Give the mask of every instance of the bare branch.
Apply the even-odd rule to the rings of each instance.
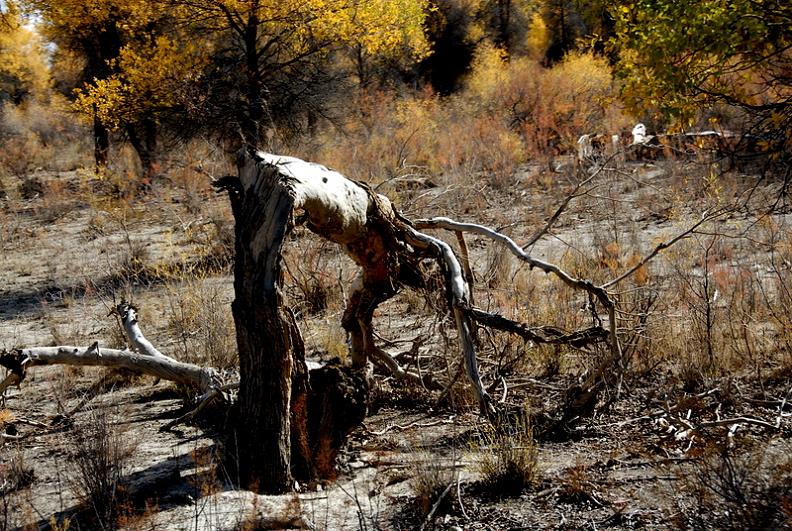
[[[473,320],[489,327],[518,335],[527,341],[545,344],[567,344],[576,348],[582,348],[590,344],[607,340],[609,335],[609,331],[599,326],[595,326],[569,333],[551,326],[530,327],[502,316],[471,307],[466,310]]]
[[[115,308],[121,319],[125,333],[133,348],[141,354],[154,357],[163,358],[175,362],[176,360],[165,355],[155,348],[152,343],[145,338],[138,324],[136,308],[132,305],[123,301]]]
[[[519,259],[527,263],[530,268],[537,268],[549,274],[553,274],[571,287],[585,291],[594,295],[608,311],[610,328],[611,350],[614,361],[621,359],[621,353],[616,330],[615,303],[604,287],[597,286],[588,280],[575,278],[558,266],[532,257],[528,254],[509,237],[490,228],[478,224],[458,222],[444,217],[416,220],[415,226],[422,229],[431,228],[440,228],[452,231],[471,232],[490,238],[504,245]]]
[[[617,284],[637,271],[662,251],[670,247],[679,241],[685,238],[691,234],[700,226],[706,222],[716,218],[724,214],[725,210],[719,210],[712,213],[705,212],[702,216],[701,219],[685,230],[681,232],[669,240],[664,241],[658,244],[655,248],[632,267],[614,279],[607,282],[600,287],[607,289]]]

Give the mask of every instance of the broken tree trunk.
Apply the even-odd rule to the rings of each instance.
[[[388,199],[368,188],[320,165],[297,159],[244,149],[238,155],[239,176],[219,179],[214,186],[228,191],[236,226],[235,300],[233,306],[239,352],[241,377],[239,400],[238,446],[241,476],[245,482],[269,493],[290,490],[296,463],[306,463],[311,454],[307,447],[306,374],[303,343],[293,316],[284,305],[282,294],[282,249],[285,238],[296,223],[304,223],[314,233],[341,245],[360,268],[341,323],[349,335],[353,369],[365,371],[369,360],[384,366],[399,378],[408,376],[393,358],[375,344],[372,321],[377,306],[394,295],[401,285],[423,287],[422,259],[435,259],[443,270],[449,304],[454,314],[469,376],[484,411],[493,408],[479,376],[471,333],[472,325],[463,310],[470,296],[461,266],[450,246],[441,240],[418,232],[396,212]]]
[[[234,278],[235,299],[232,305],[240,362],[240,382],[237,429],[236,433],[240,478],[244,485],[265,493],[283,492],[292,489],[292,432],[303,461],[307,461],[307,437],[306,406],[307,376],[302,339],[293,316],[284,304],[281,289],[282,282],[281,251],[285,238],[292,226],[296,198],[275,168],[254,163],[253,159],[239,158],[239,180],[227,178],[224,185],[229,191],[235,222],[235,244],[236,252]],[[292,421],[292,412],[300,415]]]

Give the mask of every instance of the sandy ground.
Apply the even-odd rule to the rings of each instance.
[[[108,378],[105,370],[44,367],[32,369],[20,388],[7,390],[1,406],[16,418],[4,423],[7,435],[0,448],[0,484],[12,477],[11,465],[32,470],[32,483],[2,496],[6,511],[0,529],[43,528],[90,528],[90,510],[77,495],[79,478],[73,457],[78,445],[73,431],[105,413],[128,455],[122,474],[127,507],[118,523],[100,528],[212,530],[251,529],[614,529],[686,527],[684,516],[702,508],[694,503],[696,461],[711,441],[724,440],[730,427],[715,427],[690,439],[652,415],[659,405],[693,397],[671,390],[678,382],[666,367],[632,381],[615,402],[584,421],[565,440],[538,439],[538,479],[534,486],[513,497],[489,491],[480,483],[482,454],[488,451],[487,426],[461,395],[453,407],[435,402],[438,397],[384,381],[367,420],[353,434],[340,460],[338,481],[285,496],[263,496],[237,489],[221,461],[222,422],[204,422],[160,432],[161,427],[183,412],[184,400],[169,384],[146,378]],[[218,217],[228,219],[224,198],[206,194],[204,208],[190,213],[181,191],[171,187],[115,208],[77,192],[53,198],[10,199],[1,204],[0,349],[38,345],[120,342],[117,324],[108,314],[122,297],[139,305],[145,334],[164,351],[174,353],[188,340],[173,334],[174,304],[192,288],[180,277],[154,274],[134,281],[117,274],[138,258],[150,266],[189,262],[200,256]],[[608,234],[620,234],[623,247],[641,255],[691,222],[701,207],[674,199],[680,181],[661,165],[635,165],[625,175],[609,177],[591,196],[581,199],[531,251],[536,257],[563,263],[579,252],[601,247]],[[553,210],[565,187],[549,187],[545,195],[534,187],[484,199],[471,193],[453,214],[461,219],[481,218],[523,242]],[[418,349],[428,366],[443,366],[437,359],[455,360],[454,348],[445,347],[444,332],[423,300],[404,296],[379,310],[376,323],[391,352],[406,351],[417,337],[432,336]],[[740,424],[735,436],[762,446],[764,456],[791,455],[790,421],[782,409],[752,407],[738,400],[721,409],[728,391],[720,380],[718,393],[697,397],[687,410],[688,418],[748,415],[778,425],[773,429]],[[552,375],[512,374],[510,403],[528,402],[535,412],[551,411],[563,402],[563,390],[576,379],[573,370]],[[336,328],[342,303],[340,295],[323,311],[300,322],[313,360],[332,356],[343,341]],[[441,204],[457,204],[460,192],[441,188],[415,194],[414,210],[435,211]],[[449,489],[431,517],[424,515],[434,502],[422,502],[415,478],[430,476]],[[231,276],[220,271],[201,271],[195,278],[212,286],[222,306],[233,299]],[[486,243],[474,238],[468,242],[483,291],[494,255]],[[719,222],[728,228],[754,222],[749,208]],[[763,251],[737,241],[731,260],[743,260]],[[502,298],[481,297],[481,305],[496,311]],[[76,174],[46,175],[47,179],[78,183]],[[757,382],[740,383],[740,397],[753,394]],[[337,270],[337,252],[316,259]],[[348,262],[337,276],[340,285],[353,274]],[[655,280],[671,273],[660,262],[653,271]],[[783,380],[765,392],[779,397],[786,385]],[[535,179],[535,169],[527,168],[522,181]],[[774,221],[783,226],[786,217],[779,213]],[[542,274],[522,273],[531,282]],[[598,194],[619,200],[601,201]],[[774,187],[759,191],[772,195]],[[493,361],[481,365],[491,371]]]

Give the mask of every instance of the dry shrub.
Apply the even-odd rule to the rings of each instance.
[[[72,447],[72,461],[74,473],[71,482],[71,487],[75,494],[90,511],[95,519],[95,529],[115,529],[115,521],[120,516],[124,502],[124,490],[122,482],[133,450],[129,445],[129,440],[121,434],[106,411],[94,409],[85,419],[75,425],[71,439]]]
[[[530,58],[516,58],[506,62],[498,49],[483,46],[478,53],[467,86],[465,96],[475,103],[477,107],[499,117],[502,122],[520,132],[528,155],[534,159],[572,150],[578,137],[584,132],[603,132],[616,131],[626,123],[619,106],[615,105],[617,90],[606,61],[588,54],[571,54],[554,68],[546,69]]]
[[[33,468],[27,465],[21,451],[18,447],[15,453],[7,462],[0,462],[0,531],[9,531],[15,529],[21,529],[24,518],[22,507],[29,511],[29,505],[23,502],[24,491],[29,488],[35,479],[35,474]],[[7,421],[10,410],[0,410],[0,425],[5,415]]]
[[[436,503],[439,503],[436,514],[445,514],[451,509],[451,498],[445,495],[449,486],[457,482],[457,472],[454,465],[456,460],[447,461],[428,454],[417,458],[412,468],[413,475],[411,485],[414,491],[416,508],[422,517],[428,515]]]
[[[592,504],[596,506],[602,506],[603,504],[599,497],[597,486],[591,478],[591,471],[589,466],[579,458],[575,465],[564,470],[560,480],[558,496],[560,501],[564,503],[579,504]]]
[[[8,173],[14,176],[24,179],[32,171],[37,167],[42,165],[51,154],[42,144],[37,134],[31,131],[25,131],[17,135],[11,137],[3,142],[3,148],[0,152],[0,166]]]
[[[538,474],[538,450],[530,423],[530,417],[526,411],[520,411],[516,418],[501,421],[499,425],[488,425],[479,431],[479,445],[480,456],[476,467],[481,475],[481,485],[494,496],[517,496],[536,483]]]
[[[226,153],[217,145],[205,140],[196,139],[174,149],[171,159],[163,159],[161,166],[171,182],[179,193],[178,201],[185,205],[189,213],[197,216],[204,213],[206,206],[211,203],[207,200],[215,194],[210,182],[213,178],[218,178],[224,175],[236,175],[236,170],[232,165]]]
[[[170,333],[175,336],[179,360],[200,365],[213,367],[221,370],[235,368],[238,364],[233,317],[231,313],[230,295],[222,290],[220,286],[207,279],[185,279],[182,283],[169,285],[168,303],[169,301],[168,328]]]
[[[314,315],[329,310],[338,310],[341,305],[341,296],[345,286],[351,283],[350,273],[358,269],[338,245],[318,238],[306,230],[299,229],[294,232],[294,238],[285,249],[284,254],[287,276],[287,289],[294,302],[295,311],[302,315]]]
[[[574,55],[553,68],[545,69],[535,60],[525,57],[505,60],[496,48],[482,45],[463,90],[444,99],[426,90],[398,95],[383,91],[362,91],[352,106],[355,110],[341,126],[343,135],[335,128],[321,133],[301,151],[353,177],[377,183],[429,175],[436,184],[472,184],[474,179],[483,178],[492,186],[504,188],[514,185],[517,167],[531,158],[542,158],[571,149],[582,132],[604,132],[617,130],[625,121],[615,104],[616,91],[607,62],[589,55]]]
[[[788,456],[773,456],[767,451],[723,448],[713,455],[701,459],[696,465],[694,473],[684,475],[683,480],[693,496],[695,505],[691,510],[680,511],[676,523],[681,529],[713,529],[736,530],[750,529],[763,530],[788,529],[792,526],[792,463]]]
[[[91,137],[85,126],[68,111],[68,103],[62,97],[54,96],[47,100],[30,100],[18,105],[7,103],[0,110],[0,138],[3,142],[3,150],[0,150],[0,165],[13,175],[23,176],[31,170],[38,167],[55,171],[66,171],[90,164],[91,153],[89,144]]]

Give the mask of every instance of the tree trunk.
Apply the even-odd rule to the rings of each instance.
[[[243,178],[237,194],[231,194],[235,221],[236,258],[235,265],[235,298],[232,307],[236,328],[240,362],[239,420],[237,428],[240,475],[243,485],[260,492],[275,493],[285,492],[292,487],[291,460],[291,423],[292,379],[297,375],[299,381],[305,382],[304,348],[294,318],[284,306],[282,292],[281,247],[292,225],[293,196],[285,190],[279,174],[273,167],[257,166]],[[307,384],[301,384],[302,388],[294,389],[304,395]],[[304,396],[295,397],[298,403],[304,402]],[[295,438],[299,441],[304,438],[298,434]]]
[[[110,144],[110,138],[109,131],[105,125],[101,122],[96,113],[94,113],[93,127],[94,143],[95,168],[97,173],[99,173],[107,167]]]
[[[86,54],[87,64],[83,74],[83,82],[89,84],[97,80],[105,80],[112,74],[114,61],[119,55],[122,46],[120,32],[115,18],[111,17],[102,26],[92,28],[91,36],[86,35],[84,39],[80,40],[80,52]],[[107,167],[110,143],[110,130],[102,123],[94,104],[93,115],[94,155],[97,174]]]
[[[241,114],[241,130],[244,141],[251,146],[258,146],[261,139],[261,123],[265,114],[261,72],[259,65],[258,31],[260,22],[256,14],[255,9],[251,9],[244,32],[244,41],[246,72],[246,84],[245,91],[246,107]]]
[[[156,158],[157,140],[158,128],[155,120],[150,117],[145,117],[138,126],[129,124],[126,129],[129,140],[138,155],[141,165],[143,184],[148,186],[157,169]]]

